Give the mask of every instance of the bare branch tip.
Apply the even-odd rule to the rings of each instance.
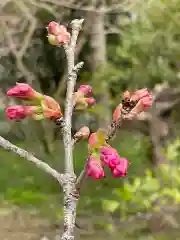
[[[84,19],[75,19],[71,21],[71,24],[72,28],[79,29],[81,29],[82,25],[84,21]]]

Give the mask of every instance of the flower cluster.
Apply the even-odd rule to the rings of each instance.
[[[17,105],[8,107],[5,111],[8,119],[13,120],[20,120],[29,117],[33,118],[35,120],[40,120],[45,118],[52,119],[54,120],[59,118],[62,117],[61,109],[58,103],[52,98],[48,96],[44,95],[41,94],[35,91],[32,87],[27,84],[23,83],[16,83],[16,86],[8,90],[7,95],[9,96],[18,98],[27,102],[31,104],[26,106],[22,105]]]
[[[7,95],[11,97],[15,97],[25,101],[31,105],[24,106],[20,105],[11,106],[6,109],[6,114],[8,119],[13,120],[19,120],[23,119],[27,117],[31,117],[35,120],[41,120],[47,118],[53,120],[59,119],[61,118],[63,114],[62,114],[60,106],[54,99],[49,96],[41,94],[34,90],[32,87],[25,83],[16,83],[16,86],[8,90]],[[95,102],[95,99],[91,97],[92,93],[92,88],[88,85],[81,85],[78,90],[74,94],[74,105],[76,109],[84,109],[88,107],[88,106],[92,106]]]
[[[125,158],[120,157],[118,153],[115,149],[105,143],[105,131],[102,129],[100,129],[96,132],[91,134],[89,138],[89,157],[87,165],[87,175],[93,177],[91,178],[99,179],[105,177],[104,166],[106,166],[110,169],[113,176],[114,177],[121,177],[126,176],[129,163],[127,159]]]
[[[70,34],[67,30],[65,26],[61,25],[54,21],[53,21],[49,23],[47,28],[48,34],[48,40],[50,44],[54,45],[59,46],[63,44],[68,43],[70,40]]]
[[[116,150],[113,148],[109,146],[101,146],[98,153],[93,152],[90,156],[88,160],[87,167],[87,175],[93,177],[91,178],[99,179],[105,177],[104,166],[108,166],[111,171],[113,177],[117,178],[118,177],[122,177],[127,175],[127,172],[129,164],[128,160],[125,158],[120,157]]]
[[[122,103],[119,104],[116,108],[113,114],[113,121],[117,122],[120,117],[121,117],[123,112],[124,112],[123,117],[124,119],[128,119],[131,120],[143,111],[147,111],[152,105],[153,101],[152,97],[150,93],[147,89],[148,88],[144,88],[131,93],[128,91],[127,91],[123,94],[123,98]],[[126,111],[123,111],[124,110]]]
[[[95,100],[92,96],[92,88],[88,85],[81,85],[78,90],[74,93],[74,102],[73,104],[77,110],[81,110],[85,109],[90,106],[93,106],[94,105],[96,101]]]
[[[89,143],[88,147],[89,151],[89,156],[87,166],[87,175],[93,178],[98,179],[105,177],[104,166],[108,166],[112,173],[113,177],[121,177],[126,176],[129,165],[128,159],[120,157],[117,151],[106,143],[105,138],[106,140],[106,132],[102,129],[100,129],[96,132],[91,134],[89,138]],[[143,111],[147,111],[152,105],[153,100],[151,95],[149,91],[145,88],[146,89],[141,89],[131,93],[127,91],[123,94],[123,98],[121,103],[117,106],[113,114],[113,123],[115,123],[118,125],[119,120],[127,119],[131,120]]]
[[[106,165],[110,170],[114,178],[127,176],[127,171],[129,166],[129,162],[126,158],[120,157],[117,151],[106,143],[105,139],[106,139],[107,132],[103,129],[98,129],[98,131],[90,135],[90,131],[87,126],[83,126],[73,137],[75,142],[80,140],[89,138],[88,141],[88,145],[89,155],[87,165],[87,175],[93,178],[98,179],[105,177],[105,173],[104,168]],[[29,85],[24,83],[16,83],[16,86],[8,90],[7,95],[9,96],[18,98],[25,101],[31,105],[19,105],[11,106],[6,109],[6,114],[8,119],[15,120],[20,120],[25,118],[30,117],[36,120],[46,119],[50,119],[55,121],[61,118],[62,114],[61,109],[58,103],[52,98],[48,96],[41,94],[36,91]],[[113,122],[119,121],[119,120],[123,114],[123,119],[131,119],[143,111],[147,110],[151,107],[152,103],[152,98],[150,94],[147,89],[142,89],[136,91],[132,94],[127,91],[123,94],[123,98],[122,102],[116,108],[113,114]],[[73,101],[73,106],[77,109],[84,109],[94,104],[95,100],[92,96],[92,88],[88,85],[81,85],[78,89],[74,94]],[[54,34],[59,34],[59,27],[52,24],[49,31]]]

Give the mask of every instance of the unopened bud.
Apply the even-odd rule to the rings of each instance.
[[[75,134],[73,138],[78,140],[83,139],[87,139],[88,138],[90,134],[90,130],[87,126],[83,126],[83,128],[82,126],[76,134]]]
[[[41,115],[42,113],[42,111],[40,107],[36,106],[30,106],[14,105],[16,106],[11,106],[6,109],[5,111],[6,115],[9,120],[21,120],[27,117],[33,117],[31,118],[35,119],[36,115]]]
[[[47,28],[48,34],[48,40],[50,44],[58,46],[65,43],[68,43],[70,39],[70,34],[67,30],[65,26],[61,25],[56,22],[52,21],[53,22],[50,22]]]
[[[50,97],[45,95],[43,100],[41,104],[42,105],[43,113],[46,119],[47,118],[55,120],[58,119],[62,117],[62,114],[60,106],[54,99]]]
[[[7,95],[11,97],[14,97],[19,98],[23,100],[36,101],[40,101],[43,97],[43,95],[37,92],[29,85],[25,83],[16,83],[16,86],[8,90]]]
[[[92,87],[88,85],[81,85],[78,90],[78,92],[82,93],[83,96],[90,96],[92,93]]]
[[[87,98],[86,100],[89,106],[94,105],[96,102],[94,98]]]
[[[121,116],[122,104],[119,104],[116,108],[113,113],[113,121],[116,122],[118,121]]]

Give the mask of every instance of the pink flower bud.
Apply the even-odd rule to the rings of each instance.
[[[143,111],[145,111],[149,109],[152,105],[153,100],[151,96],[147,97],[143,97],[142,99],[140,99],[135,108],[136,112],[139,113]]]
[[[135,91],[133,94],[132,94],[130,99],[126,104],[129,102],[129,107],[130,107],[129,111],[130,112],[123,116],[124,119],[132,120],[135,117],[140,113],[143,111],[147,111],[152,105],[153,101],[152,97],[149,91],[146,88]]]
[[[43,95],[42,95],[34,90],[32,87],[27,84],[23,83],[16,83],[16,86],[8,90],[7,95],[10,96],[11,96],[23,99],[24,100],[38,100],[42,99]]]
[[[81,85],[78,90],[78,92],[80,92],[85,96],[90,96],[92,93],[92,87],[88,85]]]
[[[57,36],[60,32],[59,31],[59,24],[57,22],[53,21],[52,21],[48,24],[47,30],[49,35],[50,34]]]
[[[67,31],[57,36],[56,37],[57,42],[59,45],[69,42],[70,38],[70,35]]]
[[[145,89],[142,89],[135,91],[132,95],[130,100],[133,101],[138,101],[145,97],[149,97],[150,96],[150,92],[146,89],[148,88],[143,88]]]
[[[133,119],[135,116],[143,111],[147,111],[152,105],[153,101],[152,97],[149,92],[145,91],[144,92],[140,92],[143,97],[139,99],[135,107],[130,111],[129,115],[126,116],[130,119]],[[145,95],[147,96],[144,96]]]
[[[82,126],[76,134],[75,132],[74,139],[87,139],[88,138],[90,134],[90,130],[87,126],[83,126],[83,128]]]
[[[120,158],[120,163],[112,170],[112,174],[114,177],[118,177],[125,176],[127,175],[127,171],[129,164],[128,160],[125,158]]]
[[[48,42],[49,40],[50,44],[55,45],[59,45],[69,42],[70,38],[70,34],[67,30],[65,26],[61,25],[60,26],[57,22],[53,21],[49,23],[47,28],[48,34]]]
[[[121,115],[122,105],[123,104],[119,104],[116,108],[113,114],[113,121],[116,122],[118,121]]]
[[[32,118],[34,114],[36,114],[40,113],[40,108],[36,106],[26,106],[17,105],[9,107],[5,110],[5,111],[7,118],[11,120],[21,120],[25,118],[25,117],[32,116]]]
[[[116,149],[113,148],[109,146],[110,147],[104,146],[103,145],[100,149],[100,153],[104,155],[110,155],[116,153],[114,154],[118,154],[116,150]]]
[[[100,151],[101,155],[101,159],[105,165],[106,165],[111,169],[115,168],[120,162],[120,158],[118,153],[114,148],[110,147],[101,147]]]
[[[94,157],[92,156],[94,155],[91,155],[88,160],[87,169],[87,175],[95,179],[99,179],[105,177],[105,173],[100,161],[99,161]]]
[[[87,98],[86,100],[89,106],[92,105],[94,105],[96,101],[95,100],[94,98]]]
[[[112,169],[116,168],[119,163],[120,165],[120,159],[118,155],[113,154],[109,156],[109,168]]]
[[[54,120],[59,118],[62,117],[62,114],[60,106],[54,99],[50,97],[45,95],[43,100],[42,101],[41,106],[42,104],[43,114],[45,118],[54,119]]]

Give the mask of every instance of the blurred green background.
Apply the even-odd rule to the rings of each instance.
[[[152,93],[155,100],[152,109],[147,113],[140,115],[137,119],[125,124],[112,143],[122,157],[128,158],[131,163],[127,177],[122,179],[113,179],[109,173],[104,180],[94,181],[88,178],[81,191],[81,197],[78,207],[77,222],[81,229],[76,229],[77,239],[94,239],[99,240],[108,238],[115,239],[161,240],[180,239],[179,221],[180,183],[180,117],[179,113],[180,99],[180,2],[176,0],[142,0],[128,1],[112,0],[102,1],[76,0],[72,1],[38,0],[0,1],[0,119],[0,134],[15,144],[33,153],[60,171],[63,171],[63,147],[59,129],[48,121],[38,122],[27,120],[20,122],[8,122],[4,115],[4,108],[15,103],[13,99],[8,99],[5,92],[17,82],[26,82],[44,94],[52,96],[60,103],[62,108],[66,91],[65,77],[66,71],[66,61],[63,49],[52,46],[48,43],[47,38],[46,25],[54,19],[70,29],[70,21],[75,18],[85,18],[84,25],[79,37],[76,52],[76,60],[84,61],[85,65],[78,77],[77,88],[80,84],[87,83],[92,86],[97,105],[85,112],[75,112],[73,116],[73,132],[77,131],[82,125],[88,125],[92,132],[100,126],[106,127],[111,120],[112,111],[121,100],[122,92],[127,89],[132,90],[147,87]],[[0,148],[0,206],[0,239],[40,239],[44,236],[53,239],[60,226],[62,230],[63,210],[62,194],[57,183],[39,169],[22,159]],[[80,174],[87,157],[87,142],[77,143],[74,153],[74,161],[76,172]]]

